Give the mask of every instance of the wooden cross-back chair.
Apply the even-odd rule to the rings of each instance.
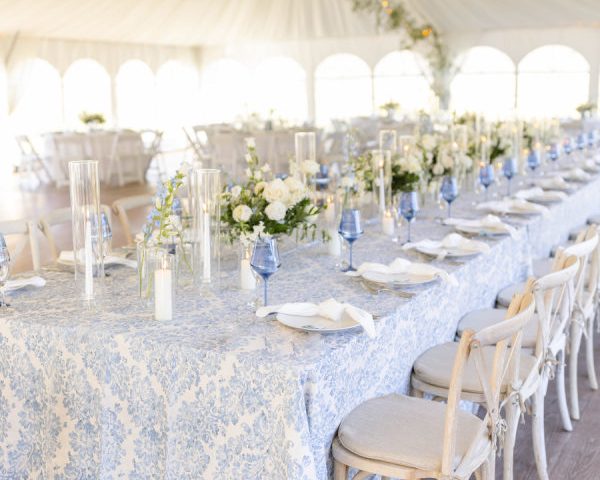
[[[503,421],[500,415],[503,386],[516,381],[515,374],[519,369],[519,352],[523,327],[531,320],[534,310],[533,296],[529,293],[515,297],[508,311],[506,320],[475,333],[471,331],[465,332],[456,346],[446,404],[429,400],[399,395],[391,395],[370,400],[358,406],[342,421],[333,444],[334,476],[336,480],[346,480],[349,467],[360,471],[353,479],[363,479],[372,474],[379,474],[384,479],[394,478],[409,479],[468,479],[475,472],[484,480],[494,480],[494,453],[503,433]],[[464,377],[473,372],[482,386],[487,413],[483,420],[458,408],[464,390],[473,382]]]
[[[125,197],[117,200],[112,204],[112,211],[119,221],[122,227],[126,239],[127,245],[133,245],[134,243],[135,236],[132,232],[128,211],[131,210],[146,207],[151,207],[153,199],[152,195],[136,195],[134,196]]]

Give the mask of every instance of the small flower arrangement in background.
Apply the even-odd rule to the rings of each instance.
[[[316,219],[321,209],[312,203],[309,192],[304,183],[292,176],[285,179],[273,178],[269,164],[260,165],[253,139],[248,139],[246,159],[248,165],[246,171],[247,179],[245,183],[226,189],[222,195],[222,212],[221,219],[224,225],[228,227],[228,235],[231,242],[240,239],[244,242],[253,241],[260,236],[289,235],[298,230],[302,239],[311,234],[314,239],[316,231]]]
[[[106,120],[103,114],[99,113],[89,113],[84,111],[80,113],[79,118],[82,123],[86,125],[102,125],[106,123]]]

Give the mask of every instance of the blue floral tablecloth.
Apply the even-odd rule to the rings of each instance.
[[[138,300],[135,271],[120,268],[112,270],[98,312],[84,312],[74,294],[72,273],[49,270],[43,273],[49,282],[43,289],[13,293],[13,312],[0,314],[0,477],[14,479],[151,479],[325,479],[331,475],[330,445],[340,420],[361,401],[380,395],[407,391],[412,364],[421,351],[453,338],[458,320],[469,310],[492,305],[498,289],[528,275],[531,257],[546,255],[552,246],[566,240],[569,231],[600,210],[600,180],[595,180],[550,209],[549,216],[515,220],[520,238],[487,239],[492,251],[459,265],[441,261],[436,264],[454,273],[460,285],[453,287],[442,282],[418,289],[415,297],[408,300],[389,294],[370,295],[356,280],[343,276],[319,247],[300,249],[284,255],[282,269],[272,278],[272,303],[288,301],[320,301],[332,296],[341,301],[349,301],[378,315],[376,339],[370,339],[360,330],[333,335],[309,334],[291,330],[272,320],[256,318],[248,304],[249,296],[225,284],[219,292],[183,288],[178,294],[173,322],[152,321],[152,311]],[[356,242],[356,261],[389,261],[404,254],[399,245],[373,231]],[[452,230],[431,218],[444,213],[430,204],[413,227],[413,238],[439,238]],[[472,216],[477,197],[467,193],[456,203],[455,216]]]

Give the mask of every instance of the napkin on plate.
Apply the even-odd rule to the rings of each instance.
[[[104,265],[121,265],[126,266],[132,268],[137,268],[137,262],[123,257],[112,255],[107,255],[104,259]],[[58,262],[60,263],[73,264],[75,260],[73,251],[60,251]]]
[[[560,201],[567,198],[567,194],[562,191],[554,190],[548,190],[544,191],[542,188],[538,187],[528,189],[520,190],[514,195],[516,199],[528,200],[536,198],[545,198],[549,200],[553,200]]]
[[[486,231],[496,233],[505,233],[514,238],[517,236],[517,230],[513,227],[503,222],[495,215],[489,214],[479,219],[472,219],[449,218],[445,219],[443,223],[446,225],[465,226],[465,227],[480,228]]]
[[[46,280],[41,277],[37,276],[32,276],[34,277],[12,279],[7,281],[4,287],[5,292],[15,291],[28,286],[40,288],[46,285]]]
[[[600,172],[600,169],[596,163],[593,159],[587,159],[583,164],[583,169],[588,172],[596,173]]]
[[[479,253],[485,253],[489,252],[490,248],[488,245],[482,242],[466,238],[456,233],[451,233],[445,237],[440,241],[435,241],[427,239],[417,242],[406,243],[402,248],[405,250],[420,248],[431,250],[439,250],[438,258],[441,259],[445,258],[449,254],[448,249],[459,249],[466,252]]]
[[[348,271],[345,275],[352,276],[361,276],[367,272],[375,272],[388,275],[408,273],[417,276],[429,277],[433,277],[437,276],[443,280],[453,285],[458,284],[454,276],[450,275],[444,270],[424,263],[416,262],[412,262],[406,259],[401,258],[397,258],[388,265],[379,263],[369,262],[365,262],[360,265],[356,271]]]
[[[505,199],[500,201],[492,201],[480,203],[476,208],[479,210],[493,211],[499,213],[511,213],[540,214],[546,215],[550,211],[546,207],[520,199]]]
[[[560,190],[564,191],[569,190],[573,187],[568,183],[566,182],[564,178],[558,175],[553,176],[548,178],[543,178],[535,180],[535,182],[537,185],[545,190]]]
[[[340,322],[343,318],[346,315],[361,325],[369,337],[374,338],[376,333],[372,315],[364,310],[347,303],[341,303],[332,298],[318,304],[310,303],[289,303],[278,305],[259,307],[256,312],[256,317],[265,317],[270,314],[275,313],[310,317],[313,316],[319,316],[330,320],[334,322]]]
[[[583,182],[591,180],[591,175],[586,172],[580,168],[572,168],[572,169],[559,173],[564,179]]]

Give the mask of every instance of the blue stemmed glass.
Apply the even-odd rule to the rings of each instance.
[[[480,168],[479,175],[479,179],[481,184],[485,190],[485,199],[487,202],[488,196],[488,190],[489,186],[493,184],[495,179],[494,170],[493,166],[488,164]]]
[[[588,132],[587,137],[587,142],[588,148],[593,149],[595,146],[596,142],[596,138],[594,130],[592,130]]]
[[[276,238],[258,238],[254,244],[250,264],[253,269],[263,280],[264,306],[268,305],[268,278],[277,271],[281,264]]]
[[[556,143],[552,143],[548,151],[548,158],[553,162],[555,162],[559,157],[558,145]]]
[[[511,192],[511,181],[513,177],[517,174],[517,160],[513,157],[506,157],[503,162],[502,171],[504,176],[507,180],[507,195],[510,196]]]
[[[418,192],[413,191],[409,192],[402,192],[400,199],[400,213],[407,221],[407,242],[411,242],[411,222],[416,216],[419,209],[417,193]]]
[[[448,218],[452,217],[451,216],[451,205],[454,200],[458,197],[458,186],[456,177],[452,176],[444,176],[442,180],[440,191],[442,198],[447,202],[448,206]]]
[[[583,133],[579,133],[576,138],[576,145],[577,149],[581,151],[585,149],[586,143],[585,135]]]
[[[573,149],[571,138],[567,137],[564,141],[563,147],[564,151],[568,156],[572,153]]]
[[[349,243],[349,266],[343,271],[357,271],[353,266],[353,244],[363,233],[361,222],[360,211],[357,209],[344,209],[342,212],[339,228],[339,234]]]
[[[531,150],[528,155],[527,160],[527,164],[531,171],[534,172],[540,165],[540,160],[538,152],[534,150]]]

